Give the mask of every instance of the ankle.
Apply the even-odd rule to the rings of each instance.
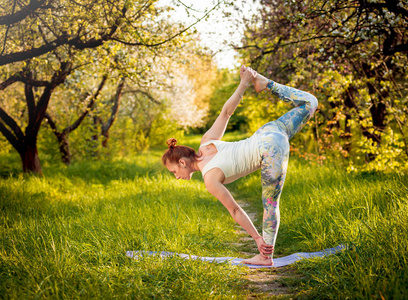
[[[267,89],[271,90],[273,88],[274,82],[274,81],[268,79],[267,88]]]
[[[258,73],[255,79],[254,80],[254,86],[257,93],[259,93],[263,91],[268,88],[269,80],[265,77]]]

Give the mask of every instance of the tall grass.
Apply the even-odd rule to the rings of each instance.
[[[238,250],[230,245],[238,239],[233,220],[224,207],[206,191],[200,174],[196,174],[191,181],[178,181],[160,165],[161,151],[154,150],[133,157],[79,162],[69,167],[44,163],[44,177],[26,176],[19,174],[19,161],[14,155],[3,155],[0,159],[0,297],[13,299],[22,298],[64,298],[217,299],[245,298],[245,279],[241,276],[242,269],[224,264],[215,264],[177,258],[161,259],[154,257],[133,260],[126,257],[126,250],[172,251],[211,256],[239,256]],[[408,294],[408,176],[403,174],[384,175],[372,173],[349,174],[333,165],[315,166],[292,157],[281,199],[281,223],[276,246],[276,256],[302,251],[314,251],[346,243],[350,249],[336,255],[302,262],[295,265],[298,274],[306,275],[292,282],[298,298],[321,299],[401,299]],[[262,212],[260,174],[257,172],[228,185],[236,197],[251,204],[245,209],[258,213],[257,228],[261,228]],[[190,145],[197,148],[200,138],[192,137]],[[233,140],[243,136],[227,135],[226,139]]]
[[[68,167],[49,168],[44,170],[45,176],[41,178],[30,176],[14,175],[0,180],[0,297],[17,299],[46,297],[59,298],[150,298],[173,299],[239,298],[243,295],[240,286],[239,269],[228,265],[205,263],[177,258],[168,259],[146,258],[137,261],[127,258],[125,254],[127,250],[173,251],[203,255],[237,255],[228,245],[234,238],[233,220],[227,217],[228,213],[218,201],[205,192],[202,181],[195,179],[189,182],[175,180],[162,170],[157,151],[132,158],[113,161],[85,162]]]
[[[299,160],[292,159],[281,198],[281,221],[276,248],[276,254],[288,254],[298,251],[314,251],[343,244],[349,245],[349,249],[338,255],[322,259],[316,259],[298,264],[297,269],[306,276],[298,290],[303,290],[302,297],[313,299],[367,299],[372,298],[407,299],[408,289],[408,176],[403,174],[384,175],[372,173],[349,174],[334,165],[318,166],[303,163]],[[231,186],[235,193],[250,203],[253,210],[259,213],[263,210],[260,201],[260,177],[258,172],[246,179],[238,181]],[[259,215],[258,227],[263,216]]]

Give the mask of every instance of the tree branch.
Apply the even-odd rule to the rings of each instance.
[[[15,138],[15,139],[20,141],[24,140],[24,135],[21,129],[11,116],[10,117],[0,106],[0,120],[10,128],[14,134]],[[11,132],[9,133],[12,135],[13,135]]]
[[[161,102],[157,100],[149,93],[145,91],[138,89],[136,90],[128,90],[123,92],[123,94],[134,93],[140,93],[144,95],[150,100],[156,104],[161,105],[159,104],[163,104]]]
[[[98,39],[92,38],[86,41],[82,41],[79,35],[72,38],[65,34],[63,34],[51,42],[36,48],[32,48],[28,50],[13,53],[2,56],[0,56],[0,66],[5,65],[9,63],[21,61],[31,58],[39,56],[54,50],[59,47],[63,45],[72,45],[77,49],[82,50],[88,48],[95,48],[101,45],[106,41],[112,39],[112,35],[116,32],[120,25],[121,21],[126,13],[127,9],[126,4],[122,10],[122,15],[116,19],[115,23],[110,29],[109,33],[102,35]]]
[[[14,12],[14,7],[12,14],[4,15],[5,16],[0,16],[0,25],[11,25],[21,21],[22,20],[28,16],[36,10],[42,8],[49,8],[46,6],[41,6],[44,4],[45,0],[31,0],[29,4],[19,11],[15,13]],[[15,3],[18,1],[14,1],[14,5],[15,7]]]
[[[44,115],[44,118],[47,119],[48,123],[55,134],[57,135],[59,134],[57,128],[56,124],[52,117],[46,112]]]
[[[11,24],[8,24],[5,35],[3,44],[3,48],[0,54],[0,56],[2,56],[6,48],[6,45],[8,34]],[[17,1],[18,0],[14,0],[12,11],[12,14],[14,14],[15,8]]]
[[[19,153],[21,148],[21,144],[20,143],[12,133],[6,128],[1,120],[0,121],[0,131],[10,143]]]
[[[111,114],[107,122],[103,123],[102,124],[102,133],[104,136],[106,131],[107,132],[112,125],[116,118],[117,112],[119,108],[119,105],[122,92],[125,82],[126,77],[122,77],[117,88],[117,90],[113,100],[115,102],[114,103],[111,109]]]
[[[18,81],[19,77],[17,75],[13,75],[11,76],[6,80],[0,84],[0,90],[3,90],[14,83]]]
[[[25,84],[25,94],[28,112],[29,118],[29,123],[34,121],[34,114],[36,107],[35,103],[35,99],[32,86],[28,84]]]
[[[389,46],[384,43],[383,52],[384,55],[390,56],[396,54],[397,52],[406,53],[408,52],[408,43],[406,43],[394,46],[395,47],[386,47]]]
[[[162,45],[168,42],[187,31],[209,15],[213,10],[217,8],[220,4],[224,2],[226,0],[221,0],[202,17],[198,19],[197,20],[197,21],[193,23],[184,29],[180,31],[172,36],[160,42],[153,44],[147,44],[143,42],[135,42],[137,43],[128,42],[121,40],[117,38],[110,38],[113,40],[126,45],[133,46],[155,47]]]
[[[22,71],[11,76],[6,80],[0,84],[0,90],[3,90],[12,84],[16,82],[22,82],[26,84],[28,84],[32,86],[38,86],[36,87],[42,86],[46,86],[50,83],[49,82],[40,80],[35,80],[27,76],[26,72]]]
[[[97,91],[95,93],[92,97],[86,108],[80,116],[74,123],[67,127],[62,131],[63,134],[67,134],[71,132],[77,128],[82,122],[88,114],[92,108],[96,100],[105,84],[108,77],[107,75],[104,75],[100,84],[98,87]]]
[[[61,65],[60,70],[54,73],[50,83],[46,86],[38,102],[34,113],[34,117],[33,122],[29,123],[26,129],[26,132],[33,132],[33,134],[37,134],[39,130],[42,121],[46,112],[51,95],[52,91],[60,84],[64,82],[66,78],[72,70],[72,64],[69,62],[62,62]]]

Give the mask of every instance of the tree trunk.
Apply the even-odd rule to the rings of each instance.
[[[344,140],[344,150],[350,153],[352,147],[351,146],[351,128],[349,125],[349,121],[351,120],[351,116],[349,112],[346,112],[345,115],[346,117],[344,127],[344,134],[343,132],[342,137]]]
[[[54,73],[50,82],[36,81],[31,70],[25,70],[12,80],[6,80],[9,84],[1,87],[0,90],[15,82],[20,81],[25,83],[25,92],[28,115],[28,122],[24,133],[15,120],[0,107],[0,131],[19,153],[22,161],[23,168],[23,172],[36,173],[42,175],[42,170],[37,149],[37,138],[40,127],[45,115],[52,93],[57,86],[63,83],[72,69],[72,64],[68,62],[61,62],[60,69]],[[35,86],[43,86],[44,89],[36,104],[33,88]]]
[[[93,133],[91,137],[91,156],[94,158],[98,157],[99,153],[99,133],[98,135],[99,128],[101,121],[99,116],[95,115],[93,117],[93,127],[92,129]]]
[[[354,100],[354,94],[357,93],[357,89],[354,87],[350,87],[347,91],[344,100],[344,105],[352,110],[354,108],[357,114],[361,130],[363,135],[372,141],[378,146],[381,144],[381,135],[374,132],[370,132],[367,127],[363,126],[364,119],[359,113],[359,108]],[[372,107],[370,110],[373,122],[374,129],[378,129],[385,120],[385,111],[382,111],[382,107],[380,104],[375,106],[373,102],[374,110]],[[366,155],[366,161],[368,162],[373,161],[376,157],[374,154],[370,153]],[[347,118],[345,122],[348,122]],[[377,112],[379,113],[377,117]],[[347,131],[352,129],[347,129]]]
[[[386,114],[387,116],[386,105],[381,101],[388,96],[388,92],[381,92],[379,88],[381,85],[379,81],[382,76],[381,70],[371,70],[371,67],[367,64],[363,62],[362,67],[363,71],[367,79],[367,83],[366,83],[371,100],[370,111],[374,129],[380,133],[375,132],[365,136],[367,136],[379,146],[381,143],[381,135],[386,126]],[[376,78],[375,83],[370,82],[371,78]]]
[[[103,123],[101,119],[101,133],[104,138],[103,137],[102,143],[102,147],[107,148],[109,137],[109,131],[113,124],[117,116],[118,111],[119,109],[120,101],[122,93],[125,83],[125,77],[121,77],[116,93],[112,100],[113,104],[111,110],[111,114],[108,120],[104,123]]]
[[[102,146],[105,148],[107,148],[108,144],[109,134],[109,129],[107,130],[102,132],[103,137],[102,142]]]
[[[42,175],[42,169],[38,154],[37,148],[36,144],[28,146],[25,149],[20,152],[20,156],[22,161],[23,168],[23,172],[28,173],[35,173],[41,175]]]
[[[59,148],[62,160],[65,165],[69,165],[71,162],[71,154],[68,141],[68,135],[66,134],[62,134],[58,137],[59,147]]]
[[[387,113],[386,106],[385,104],[381,102],[377,103],[372,102],[372,104],[370,108],[370,112],[372,116],[372,119],[374,128],[380,132],[379,136],[380,142],[381,140],[381,133],[385,130],[386,126],[386,119]]]

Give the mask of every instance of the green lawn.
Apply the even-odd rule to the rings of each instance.
[[[302,280],[296,280],[293,284],[294,290],[300,292],[298,298],[323,299],[384,299],[406,299],[408,291],[408,176],[401,174],[349,174],[334,165],[314,166],[292,158],[289,164],[287,177],[281,198],[281,222],[277,242],[275,246],[277,255],[286,255],[300,251],[315,251],[343,244],[347,245],[349,250],[337,255],[322,259],[320,258],[296,264],[297,271],[304,276]],[[236,194],[251,204],[249,210],[259,213],[258,226],[260,226],[262,206],[259,187],[260,177],[259,172],[230,185]]]
[[[245,298],[243,269],[225,264],[214,264],[176,258],[167,259],[147,258],[136,261],[125,257],[126,250],[163,250],[211,256],[239,256],[239,250],[230,245],[238,238],[233,221],[224,207],[206,191],[200,174],[196,174],[191,181],[176,180],[160,166],[161,151],[153,150],[133,157],[100,161],[78,162],[68,167],[44,163],[44,178],[19,175],[19,161],[15,155],[3,155],[0,160],[0,298],[63,298],[220,299]],[[351,248],[338,255],[296,264],[298,274],[290,284],[299,298],[346,299],[387,298],[401,298],[408,293],[408,232],[408,179],[407,175],[348,174],[340,169],[327,166],[313,166],[292,157],[281,201],[281,225],[275,252],[280,255],[301,251],[314,251],[344,243]],[[228,186],[238,198],[251,204],[248,209],[261,215],[260,179],[258,172]],[[190,145],[197,147],[200,139],[193,138]],[[228,135],[229,139],[241,138],[236,135]]]

